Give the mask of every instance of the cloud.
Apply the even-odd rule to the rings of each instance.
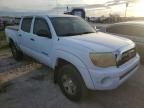
[[[102,11],[104,10],[113,9],[112,7],[115,6],[125,4],[127,2],[135,2],[139,0],[0,0],[0,16],[2,12],[3,13],[6,14],[7,11],[7,13],[11,13],[18,12],[16,13],[22,12],[20,13],[29,12],[46,12],[51,11],[55,12],[60,11],[62,12],[63,10],[65,11],[67,6],[74,7],[81,7],[89,9],[95,8],[96,10],[97,8],[99,13],[103,13]],[[122,10],[119,8],[118,6],[118,10]],[[103,10],[101,11],[99,10]]]
[[[8,8],[16,11],[20,11],[24,10],[22,11],[33,10],[47,10],[55,6],[56,6],[56,5],[55,1],[57,0],[24,0],[26,1],[22,0],[10,0],[12,1],[6,0],[0,0],[0,10],[5,10],[3,9]],[[6,9],[5,11],[7,11]]]

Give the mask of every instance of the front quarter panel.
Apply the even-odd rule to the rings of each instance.
[[[58,58],[64,59],[65,60],[69,62],[75,66],[78,70],[80,73],[80,74],[82,77],[85,83],[86,87],[90,89],[94,89],[94,85],[91,78],[90,74],[85,64],[79,57],[72,53],[67,51],[61,50],[57,50],[56,54],[56,58],[55,62],[57,62]]]

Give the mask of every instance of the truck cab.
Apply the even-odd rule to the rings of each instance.
[[[19,27],[7,27],[5,31],[6,35],[12,51],[13,55],[16,60],[22,60],[23,54],[24,53],[35,59],[40,62],[54,69],[54,82],[58,83],[61,89],[65,96],[74,101],[80,100],[86,93],[86,89],[95,90],[106,90],[115,89],[128,79],[128,78],[134,74],[138,68],[139,64],[139,60],[140,58],[137,52],[136,53],[135,43],[128,39],[96,31],[91,25],[81,18],[76,16],[66,15],[40,15],[38,16],[28,16],[21,19]]]

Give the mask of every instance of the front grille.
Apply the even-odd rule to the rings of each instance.
[[[138,65],[137,63],[136,65],[127,72],[121,76],[120,75],[120,80],[127,76],[127,75],[135,69]]]
[[[136,56],[136,48],[132,48],[134,49],[131,49],[127,51],[122,53],[121,59],[119,60],[117,64],[119,65],[117,66],[119,66],[125,63],[131,59]]]

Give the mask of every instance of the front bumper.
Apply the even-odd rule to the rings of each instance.
[[[99,69],[89,69],[90,75],[91,73],[91,78],[93,82],[94,86],[93,90],[109,90],[114,89],[118,87],[120,85],[125,81],[136,72],[139,66],[139,62],[140,58],[138,54],[137,53],[136,57],[135,57],[132,59],[128,61],[128,62],[117,68],[118,67],[114,67],[102,69],[103,68]]]

